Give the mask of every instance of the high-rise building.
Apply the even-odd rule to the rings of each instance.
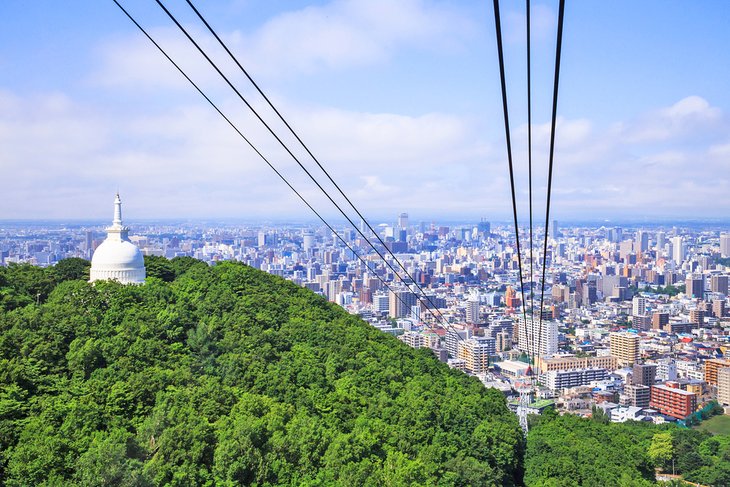
[[[553,238],[556,238],[560,236],[559,229],[558,221],[557,220],[553,220],[551,225],[550,234]]]
[[[302,231],[303,245],[302,247],[305,252],[311,252],[314,247],[314,243],[315,239],[313,230],[309,229],[305,229]],[[260,241],[260,236],[259,239]]]
[[[646,314],[646,298],[639,296],[635,296],[632,301],[632,316],[642,316]]]
[[[664,329],[667,324],[668,326],[669,320],[669,313],[656,311],[652,315],[652,328],[656,330],[660,330]]]
[[[471,296],[466,303],[466,319],[467,323],[474,324],[480,323],[480,304],[478,296]]]
[[[729,276],[725,275],[713,275],[710,279],[710,290],[713,292],[720,293],[728,296],[728,288]]]
[[[705,309],[692,309],[689,313],[689,319],[692,324],[700,326],[704,324],[705,313]]]
[[[496,346],[495,339],[490,337],[475,337],[458,342],[457,347],[457,358],[464,360],[468,371],[474,374],[482,373],[487,371],[490,363],[490,357],[496,353]]]
[[[658,253],[664,252],[664,248],[666,243],[666,236],[664,232],[660,231],[656,233],[656,249]]]
[[[730,234],[722,234],[720,237],[720,250],[721,256],[725,258],[730,257]]]
[[[411,307],[419,303],[415,294],[408,290],[389,290],[389,316],[393,318],[400,318],[408,316],[411,314]]]
[[[525,352],[529,355],[534,355],[540,357],[548,356],[557,353],[558,349],[558,325],[557,321],[545,320],[540,321],[537,317],[528,316],[525,324],[524,317],[520,317],[518,329],[518,349]]]
[[[688,276],[685,282],[686,288],[685,293],[688,297],[698,299],[702,299],[704,295],[704,278],[701,276],[692,275]]]
[[[605,380],[608,376],[607,370],[602,368],[588,368],[586,369],[562,370],[555,370],[544,373],[542,377],[546,386],[552,391],[556,391],[568,388],[588,385],[593,382]]]
[[[634,364],[632,370],[632,385],[639,385],[650,386],[654,384],[657,371],[657,364]]]
[[[459,330],[451,328],[446,331],[445,340],[446,348],[449,354],[453,358],[457,357],[458,346],[459,342],[470,338],[471,334],[470,330]]]
[[[636,247],[636,251],[642,253],[646,252],[649,248],[649,234],[645,231],[641,230],[637,232],[636,240],[637,238]]]
[[[724,317],[726,312],[725,309],[725,301],[723,300],[714,300],[712,303],[712,313],[714,317],[718,318],[722,318]]]
[[[609,334],[609,346],[610,354],[616,357],[619,366],[630,366],[638,362],[639,356],[639,337],[636,333],[622,332],[617,332]]]
[[[681,265],[685,259],[685,249],[683,240],[681,236],[676,236],[671,239],[672,243],[672,259],[677,265]]]
[[[718,387],[717,399],[720,404],[726,406],[730,405],[730,368],[726,367],[717,370],[717,389]]]
[[[636,407],[645,408],[649,407],[651,396],[651,387],[646,385],[637,385],[629,384],[631,385],[626,385],[624,390],[630,405]]]
[[[398,229],[403,230],[407,230],[408,228],[408,214],[404,212],[399,215],[398,220]]]
[[[389,296],[386,294],[374,294],[373,297],[373,311],[382,312],[389,312]]]
[[[723,368],[727,368],[730,367],[730,359],[707,359],[704,363],[704,373],[705,382],[710,386],[718,387],[718,371]]]

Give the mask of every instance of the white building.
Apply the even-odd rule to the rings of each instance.
[[[563,370],[555,370],[543,374],[543,382],[545,386],[554,391],[560,390],[573,387],[589,385],[593,382],[605,380],[608,376],[606,369],[600,368],[585,368],[587,369]]]
[[[107,237],[101,245],[94,252],[91,263],[90,276],[90,282],[101,280],[115,280],[123,284],[143,284],[146,276],[143,256],[139,249],[129,239],[129,228],[122,225],[121,200],[118,193],[115,198],[114,218],[111,226],[105,229],[107,233]]]
[[[527,316],[527,323],[524,322],[524,317],[520,318],[517,349],[525,352],[530,356],[535,355],[540,357],[557,353],[558,349],[558,324],[556,321],[546,320],[541,321],[535,317]]]
[[[496,353],[495,339],[490,337],[475,337],[458,342],[457,353],[457,358],[464,360],[465,364],[467,370],[474,374],[482,373],[488,370],[490,357]]]

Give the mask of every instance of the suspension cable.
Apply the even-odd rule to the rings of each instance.
[[[556,123],[559,81],[564,14],[565,0],[560,0],[559,7],[557,36],[555,62],[552,111],[551,124],[551,134],[549,152],[548,179],[547,188],[546,213],[543,246],[542,275],[539,317],[539,335],[538,339],[542,341],[542,312],[544,296],[546,268],[550,209],[554,154]]]
[[[526,0],[526,42],[527,64],[527,123],[528,145],[528,175],[529,209],[529,233],[530,265],[530,310],[531,330],[534,335],[534,327],[532,322],[534,321],[534,291],[533,287],[534,279],[534,272],[533,268],[534,256],[533,252],[534,248],[533,243],[533,208],[532,185],[532,139],[531,94],[531,19],[530,0]],[[528,354],[532,360],[534,357],[534,351],[530,354],[530,339],[528,334],[527,342]],[[532,339],[534,347],[534,337],[533,335]]]
[[[512,153],[508,109],[504,62],[499,7],[499,0],[494,0],[494,11],[500,73],[502,100],[507,150],[511,189],[512,204],[518,262],[519,279],[521,290],[521,301],[524,326],[526,327],[527,323],[521,254],[517,210]]]
[[[180,73],[251,148],[319,219],[365,266],[368,270],[372,272],[388,290],[394,294],[404,306],[408,306],[404,299],[396,292],[390,286],[367,262],[364,258],[353,249],[350,245],[299,192],[292,185],[286,178],[253,144],[203,91],[167,53],[117,0],[112,0],[120,9]],[[439,320],[434,311],[426,306],[426,310],[447,329],[454,331],[453,327],[447,322]],[[435,329],[428,324],[424,323],[430,330],[435,331]],[[464,339],[457,333],[456,333],[458,341]],[[426,305],[423,301],[419,299],[420,303]]]
[[[160,0],[156,0],[156,2],[181,31],[222,78],[277,141],[294,160],[305,173],[350,224],[371,247],[400,280],[404,280],[399,273],[371,241],[367,237],[322,186],[319,182],[264,120],[248,101],[224,74],[217,65],[173,15]],[[375,231],[368,225],[368,226],[387,251],[420,292],[442,318],[446,322],[441,312],[405,267]],[[428,308],[420,297],[418,299]],[[366,220],[361,216],[362,220],[367,224]]]
[[[290,132],[332,184],[387,252],[396,262],[406,275],[416,286],[423,295],[427,296],[426,294],[406,268],[395,255],[382,239],[378,233],[351,200],[322,164],[264,92],[222,39],[215,30],[195,6],[191,0],[185,0],[197,16],[226,52],[253,86]],[[369,239],[356,227],[361,236],[369,243]],[[427,299],[433,307],[433,304],[428,297]]]

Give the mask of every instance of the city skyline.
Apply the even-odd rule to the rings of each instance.
[[[448,218],[508,220],[510,211],[508,177],[501,117],[492,9],[487,2],[450,3],[413,0],[399,3],[350,1],[277,3],[230,2],[199,6],[362,212],[371,220],[394,219],[398,211]],[[312,219],[308,211],[183,80],[110,1],[68,8],[48,2],[32,6],[13,0],[2,5],[0,56],[0,167],[7,181],[0,219],[103,219],[107,201],[117,188],[125,196],[132,219],[231,218]],[[728,119],[730,96],[723,88],[730,68],[715,61],[730,38],[722,23],[727,6],[718,1],[690,7],[680,2],[613,3],[569,2],[566,12],[552,213],[559,220],[620,220],[640,213],[650,219],[723,219],[729,212],[727,165],[730,154]],[[177,57],[220,105],[328,218],[336,215],[267,136],[246,117],[242,107],[199,60],[157,8],[137,1],[123,4]],[[539,225],[543,214],[545,160],[556,10],[556,2],[533,2],[533,95],[535,99],[535,216]],[[523,3],[504,4],[502,14],[521,221],[526,218]],[[169,5],[188,27],[194,20],[183,2]],[[204,34],[196,23],[193,32]]]

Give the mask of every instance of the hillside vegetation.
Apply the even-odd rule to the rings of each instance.
[[[108,282],[87,284],[88,263],[74,258],[48,270],[20,264],[0,269],[0,483],[10,486],[45,485],[223,485],[513,485],[522,483],[523,441],[515,416],[509,413],[500,392],[485,389],[480,382],[437,362],[429,350],[413,350],[312,293],[289,282],[234,262],[209,266],[189,258],[149,260],[147,284],[131,287]]]

